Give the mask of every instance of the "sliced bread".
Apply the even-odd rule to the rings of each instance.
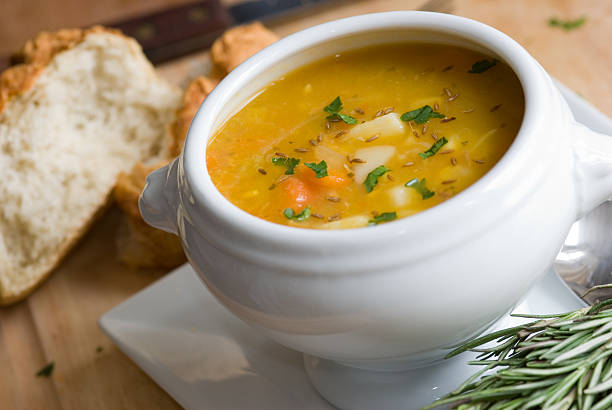
[[[136,162],[156,163],[169,157],[168,128],[180,103],[180,90],[159,78],[135,41],[111,30],[96,27],[88,30],[64,30],[54,33],[42,33],[24,47],[21,64],[6,70],[0,77],[0,167],[2,174],[0,181],[0,304],[7,304],[23,298],[47,276],[82,235],[108,201],[110,193],[120,172],[130,170]]]
[[[138,211],[138,198],[145,184],[145,176],[156,168],[146,167],[142,164],[138,164],[128,173],[122,173],[119,178],[114,193],[118,205],[124,211],[126,220],[117,234],[117,252],[120,260],[134,268],[150,267],[170,268],[185,262],[185,257],[177,237],[149,226],[142,219]],[[227,31],[215,41],[211,49],[211,57],[215,66],[213,72],[225,75],[249,57],[278,39],[278,36],[266,28],[259,21],[246,25],[238,26]],[[180,154],[190,125],[193,118],[203,101],[219,82],[218,78],[208,78],[200,76],[192,80],[185,92],[180,106],[170,127],[171,136],[170,149],[168,160]]]

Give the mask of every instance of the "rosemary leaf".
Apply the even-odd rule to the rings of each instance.
[[[592,410],[601,410],[608,409],[611,404],[612,406],[612,393],[608,394],[604,399],[599,401],[596,405],[592,407]]]
[[[585,390],[586,395],[587,394],[591,394],[600,393],[607,390],[612,389],[612,379],[610,379],[602,383],[596,385]]]
[[[588,386],[590,388],[594,387],[598,382],[600,378],[604,365],[604,359],[600,359],[597,363],[590,378]],[[581,407],[584,410],[588,410],[591,408],[595,395],[584,392],[585,396],[583,404]]]
[[[612,331],[612,322],[609,322],[593,333],[593,336],[597,336],[604,333],[609,332],[611,329]]]
[[[538,322],[532,322],[525,325],[515,327],[501,330],[481,337],[473,340],[467,343],[452,351],[444,357],[447,359],[452,357],[488,342],[494,340],[498,337],[511,334],[515,334],[519,331],[525,329],[529,326]]]
[[[424,408],[428,409],[447,404],[454,409],[475,410],[503,410],[541,408],[549,410],[600,410],[612,408],[612,298],[593,306],[562,314],[546,315],[519,315],[536,321],[479,337],[456,348],[446,356],[451,357],[469,350],[480,354],[470,365],[480,366],[479,370],[451,393]]]
[[[544,405],[545,408],[552,408],[551,406],[561,400],[587,371],[585,368],[578,368],[577,370],[567,376],[556,388],[546,401]],[[574,397],[572,397],[572,401],[566,407],[569,408]]]
[[[586,321],[577,325],[573,326],[570,327],[569,330],[572,331],[590,329],[595,327],[599,327],[609,322],[612,322],[612,316],[610,317],[604,318],[596,320]]]
[[[557,364],[565,360],[570,359],[584,353],[586,353],[606,343],[612,339],[612,333],[608,333],[597,337],[576,347],[573,349],[559,356],[552,360],[552,365]]]
[[[576,333],[568,338],[564,341],[558,344],[547,351],[542,357],[543,359],[549,358],[553,358],[557,356],[553,353],[566,351],[565,348],[573,346],[574,342],[579,342],[582,340],[587,338],[589,333],[587,329],[586,331]]]
[[[575,399],[576,395],[576,393],[574,389],[573,391],[561,400],[556,403],[556,404],[548,406],[545,403],[545,408],[548,410],[566,410],[570,409],[571,406]]]

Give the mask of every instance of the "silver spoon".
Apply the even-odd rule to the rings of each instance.
[[[612,297],[612,289],[605,289],[594,291],[583,297],[587,290],[594,286],[612,283],[612,200],[601,205],[578,221],[574,223],[554,263],[554,268],[572,289],[589,304],[596,303],[601,300]],[[577,121],[583,123],[596,131],[612,136],[612,119],[603,114],[585,100],[559,82],[555,81],[557,86],[570,105],[572,111]]]
[[[555,261],[554,266],[557,272],[577,294],[590,304],[612,297],[612,289],[602,289],[594,291],[583,297],[587,290],[594,286],[612,283],[612,202],[606,202],[588,214],[573,225],[563,246]]]

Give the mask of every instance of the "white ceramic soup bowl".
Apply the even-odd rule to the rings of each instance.
[[[383,369],[418,366],[440,358],[446,349],[476,334],[510,309],[553,261],[573,221],[606,199],[612,191],[612,140],[575,123],[566,103],[543,68],[515,41],[489,26],[461,17],[425,12],[392,12],[348,18],[310,28],[279,41],[249,59],[225,78],[204,102],[193,121],[182,154],[173,163],[149,175],[139,206],[147,223],[179,235],[188,258],[211,293],[234,314],[279,343],[305,353],[362,368]],[[279,225],[255,217],[234,206],[215,188],[208,173],[205,153],[208,139],[235,112],[266,84],[301,65],[347,50],[376,44],[413,41],[459,45],[481,51],[509,64],[521,82],[525,98],[524,119],[517,137],[502,159],[476,183],[446,202],[413,216],[373,227],[345,230],[309,230]]]

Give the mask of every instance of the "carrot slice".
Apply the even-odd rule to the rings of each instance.
[[[309,185],[299,178],[295,177],[289,177],[280,183],[278,187],[283,194],[283,201],[284,207],[289,207],[293,209],[303,209],[306,205],[308,203],[312,201],[315,195],[314,191]]]
[[[296,169],[296,176],[307,184],[315,187],[336,188],[348,185],[351,181],[348,177],[341,175],[346,174],[341,171],[332,169],[328,169],[328,176],[320,178],[317,178],[315,173],[310,169],[303,165],[299,165]]]

